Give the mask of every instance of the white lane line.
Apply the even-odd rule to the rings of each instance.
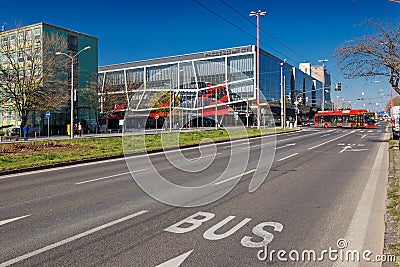
[[[42,248],[23,255],[13,259],[7,261],[0,264],[0,267],[4,267],[12,265],[32,257],[50,250],[60,246],[76,240],[94,233],[122,222],[126,221],[133,218],[144,214],[148,212],[148,210],[143,210],[127,216],[122,218],[103,225],[97,227],[82,233],[63,240],[50,245],[46,246]]]
[[[77,185],[85,184],[89,183],[103,180],[112,178],[125,175],[132,173],[138,172],[140,171],[144,171],[148,169],[139,169],[141,170],[137,170],[133,172],[126,172],[122,173],[109,176],[98,178],[90,180],[79,182],[74,184]]]
[[[28,215],[18,217],[5,220],[1,221],[0,222],[0,226],[16,221],[30,216],[33,214],[30,214]]]
[[[174,258],[168,261],[158,265],[155,267],[176,267],[180,266],[193,251],[193,250],[190,251]]]
[[[218,153],[214,154],[205,156],[202,156],[197,158],[189,159],[189,161],[194,161],[210,157],[214,157],[218,155],[220,155],[223,153]]]
[[[228,178],[224,180],[214,183],[214,185],[219,185],[229,181],[233,180],[237,178],[248,174],[256,171],[256,169],[252,170],[246,172],[242,174],[237,175],[233,177]]]
[[[331,135],[329,134],[324,134],[326,135],[322,135],[321,138],[326,137]]]
[[[297,144],[295,143],[291,143],[293,144],[289,144],[279,147],[275,148],[277,149],[280,149],[292,146],[295,146]]]
[[[297,155],[298,155],[298,153],[294,153],[294,154],[288,156],[280,159],[276,161],[278,161],[278,162],[288,159]]]
[[[339,139],[349,135],[353,133],[354,132],[350,132],[350,133],[343,135],[327,141],[315,146],[314,146],[310,148],[308,148],[308,150],[312,150],[313,149],[324,145]]]

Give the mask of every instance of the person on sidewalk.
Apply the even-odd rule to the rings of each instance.
[[[82,131],[83,131],[81,123],[79,121],[78,126],[78,133],[81,138],[82,135]]]
[[[28,138],[29,128],[28,124],[26,124],[23,129],[24,137],[24,141],[28,141]]]

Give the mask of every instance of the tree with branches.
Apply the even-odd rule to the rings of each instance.
[[[399,88],[400,76],[400,23],[394,26],[390,23],[379,23],[371,21],[365,22],[377,31],[374,35],[362,37],[347,41],[335,50],[334,56],[338,63],[337,63],[345,78],[373,77],[380,76],[386,76],[392,88],[400,95],[400,86]]]
[[[1,106],[7,106],[17,112],[18,116],[21,120],[21,127],[27,124],[29,114],[34,111],[56,110],[62,107],[67,106],[69,98],[67,89],[67,73],[65,67],[65,62],[55,56],[55,51],[65,51],[67,48],[67,42],[66,38],[56,33],[52,33],[43,36],[42,40],[36,40],[28,39],[26,35],[21,35],[25,38],[18,38],[15,45],[8,43],[6,47],[2,47],[2,61],[0,69],[0,96]],[[24,31],[16,29],[16,35]]]

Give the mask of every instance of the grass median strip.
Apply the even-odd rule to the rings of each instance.
[[[229,133],[224,130],[213,130],[190,132],[185,132],[166,134],[136,135],[126,135],[122,137],[90,138],[81,138],[62,140],[49,140],[0,144],[0,171],[11,170],[44,165],[88,159],[98,158],[121,155],[129,153],[134,153],[155,150],[172,147],[194,145],[204,142],[219,141],[247,137],[254,137],[269,134],[274,134],[276,130],[270,129],[265,129],[261,130],[253,129],[246,130],[230,130]]]

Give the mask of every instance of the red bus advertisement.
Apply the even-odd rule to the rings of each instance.
[[[350,110],[339,110],[319,112],[314,116],[314,126],[328,128],[333,127],[356,128],[376,128],[375,113],[373,112],[369,112],[365,109],[352,109]]]

